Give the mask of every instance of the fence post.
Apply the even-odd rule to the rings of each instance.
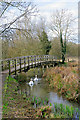
[[[14,59],[15,65],[15,76],[16,74],[16,59]]]
[[[10,60],[8,60],[9,72],[9,76],[11,74],[10,65]]]
[[[20,73],[21,71],[21,58],[19,58],[20,62]]]

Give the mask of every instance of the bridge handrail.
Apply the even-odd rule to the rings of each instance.
[[[42,56],[47,57],[51,56],[55,58],[53,59],[57,59],[57,57],[52,55],[30,55],[28,56],[24,56],[16,57],[12,58],[2,59],[0,61],[7,61],[17,59],[23,58],[26,57],[24,58],[33,57],[37,57]]]
[[[34,65],[33,64],[33,62],[36,64],[38,64],[42,62],[51,61],[55,61],[57,59],[56,56],[50,55],[31,55],[29,56],[23,56],[19,57],[9,58],[1,60],[0,61],[0,67],[2,67],[2,71],[7,70],[9,70],[9,74],[10,74],[12,69],[16,70],[15,71],[15,75],[16,73],[16,72],[18,65],[21,73],[22,66],[23,64],[24,71],[26,67],[26,63],[29,68],[30,64]]]

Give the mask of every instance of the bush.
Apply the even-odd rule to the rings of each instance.
[[[20,73],[20,74],[16,76],[16,80],[17,79],[19,83],[22,83],[27,81],[27,77],[26,73],[22,73],[24,72]]]
[[[79,86],[79,82],[78,69],[77,67],[65,67],[61,66],[63,67],[55,67],[50,69],[45,72],[47,73],[44,73],[43,77],[46,77],[46,81],[48,82],[50,87],[53,88],[55,88],[60,94],[64,94],[67,99],[70,100],[74,100],[78,102],[80,99],[79,95],[80,96]]]

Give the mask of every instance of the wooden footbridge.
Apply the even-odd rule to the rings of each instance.
[[[25,56],[12,58],[1,60],[0,64],[2,69],[1,73],[8,73],[9,75],[13,73],[16,75],[17,71],[20,72],[24,71],[25,72],[29,70],[31,68],[37,67],[40,66],[47,65],[51,64],[55,66],[56,64],[60,63],[59,59],[58,61],[56,57],[49,55],[36,55],[34,56]]]

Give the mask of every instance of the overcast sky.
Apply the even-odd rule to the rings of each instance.
[[[25,2],[29,1],[33,2],[37,7],[39,10],[40,15],[48,18],[46,19],[49,20],[49,18],[52,14],[52,12],[53,14],[55,10],[66,9],[70,10],[76,18],[77,16],[78,18],[78,4],[79,0],[22,0],[23,1],[27,1]],[[14,18],[18,15],[18,11],[15,10],[17,9],[10,9],[10,11],[8,11],[7,16],[8,14],[10,18],[11,14],[13,19]],[[15,0],[17,1],[21,1],[21,0]],[[9,1],[11,0],[7,0],[5,1]],[[12,0],[14,1],[16,1],[14,0]]]
[[[25,2],[29,1],[33,2],[37,7],[38,8],[41,15],[47,17],[49,17],[56,9],[60,10],[61,9],[69,9],[73,14],[73,15],[77,17],[78,15],[78,4],[79,0],[16,0],[17,1],[27,1]],[[15,12],[17,10],[10,10],[10,14],[12,12],[14,16],[17,14],[18,14],[17,11],[15,15]],[[5,1],[9,1],[11,0],[7,0]],[[12,0],[14,1],[16,1],[14,0]]]
[[[72,11],[74,15],[77,15],[78,11],[78,1],[80,0],[34,0],[34,3],[37,4],[38,7],[42,14],[43,14],[47,15],[51,13],[55,10],[58,9],[58,10],[63,9],[68,9]]]

